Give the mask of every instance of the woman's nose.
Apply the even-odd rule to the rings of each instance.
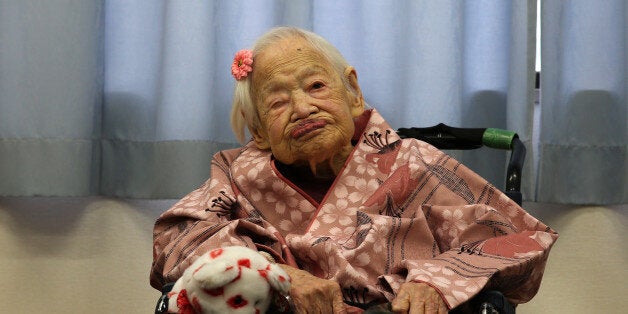
[[[306,118],[312,114],[318,112],[318,108],[310,102],[307,96],[303,93],[295,93],[292,98],[292,106],[293,110],[291,118],[292,121],[297,121],[297,120]]]

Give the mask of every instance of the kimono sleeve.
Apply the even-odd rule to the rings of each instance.
[[[229,172],[230,155],[220,152],[213,157],[211,165],[211,178],[200,187],[184,197],[159,217],[155,224],[153,234],[153,261],[150,278],[151,285],[158,290],[166,283],[176,281],[187,267],[200,255],[216,247],[231,246],[246,246],[254,249],[260,245],[271,246],[276,242],[275,236],[269,230],[267,223],[259,217],[253,217],[243,212],[238,203],[238,196],[232,187]]]
[[[468,300],[482,290],[491,289],[500,291],[513,303],[523,303],[529,301],[538,291],[550,249],[558,237],[558,234],[514,204],[500,210],[488,205],[480,204],[453,206],[425,205],[423,209],[429,218],[436,244],[442,252],[431,259],[424,260],[406,261],[408,270],[407,281],[424,282],[436,288],[452,309]]]
[[[431,259],[409,259],[405,261],[407,270],[406,281],[425,282],[437,289],[449,306],[453,308],[467,301],[482,290],[491,289],[500,291],[513,303],[523,303],[529,301],[538,291],[550,249],[559,236],[556,232],[532,216],[517,204],[477,174],[457,161],[441,153],[427,166],[426,177],[430,177],[429,182],[425,184],[424,191],[429,191],[428,197],[418,199],[412,204],[423,216],[433,239],[433,255]]]

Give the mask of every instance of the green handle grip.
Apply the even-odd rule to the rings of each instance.
[[[483,134],[482,142],[486,146],[493,148],[510,150],[512,147],[512,142],[514,137],[518,135],[514,132],[506,130],[491,128],[487,128]]]

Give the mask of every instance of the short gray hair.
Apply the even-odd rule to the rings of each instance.
[[[300,37],[310,44],[312,48],[322,54],[331,64],[334,69],[342,79],[346,88],[357,95],[357,92],[350,84],[344,73],[349,64],[338,50],[330,43],[322,37],[312,32],[294,27],[277,27],[270,30],[264,34],[257,40],[252,49],[254,61],[256,55],[268,48],[285,39],[296,37]],[[245,125],[252,129],[257,129],[261,126],[260,118],[252,95],[253,89],[251,82],[251,74],[245,78],[235,82],[234,94],[232,103],[231,124],[234,134],[240,143],[245,143]],[[255,60],[253,63],[253,73],[255,70]]]

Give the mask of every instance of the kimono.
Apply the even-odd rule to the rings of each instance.
[[[356,122],[355,147],[343,167],[320,202],[281,174],[270,151],[259,150],[252,141],[240,148],[216,153],[211,163],[211,178],[160,216],[154,227],[154,259],[151,276],[151,285],[159,290],[166,283],[175,281],[197,256],[217,247],[237,245],[265,251],[273,255],[277,261],[304,269],[316,276],[339,282],[346,303],[363,307],[393,300],[401,284],[408,281],[427,283],[437,290],[450,309],[467,301],[483,289],[498,289],[512,302],[521,303],[530,300],[538,290],[549,251],[559,235],[526,212],[504,194],[459,162],[427,143],[413,139],[400,139],[375,109],[366,111]]]

